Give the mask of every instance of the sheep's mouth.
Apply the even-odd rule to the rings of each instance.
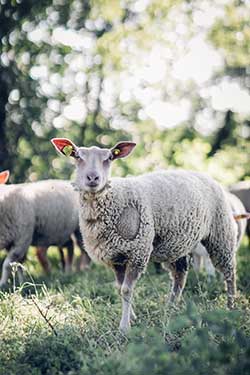
[[[97,188],[99,185],[99,183],[92,181],[94,182],[89,182],[87,185],[88,188]]]
[[[98,185],[92,186],[88,185],[85,190],[89,192],[93,192],[94,193],[98,191]]]

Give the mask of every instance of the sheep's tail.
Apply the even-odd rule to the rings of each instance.
[[[232,215],[234,216],[235,221],[238,221],[242,219],[248,219],[246,220],[250,219],[250,213],[246,212],[242,214],[236,214]]]

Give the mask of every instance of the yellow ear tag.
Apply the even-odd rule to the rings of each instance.
[[[69,156],[71,156],[73,150],[73,146],[71,145],[67,145],[65,146],[64,146],[63,150],[62,150],[64,154],[68,157]]]
[[[113,152],[115,156],[116,154],[116,156],[120,154],[121,151],[119,149],[115,149]]]

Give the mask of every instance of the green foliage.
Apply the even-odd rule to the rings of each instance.
[[[198,132],[195,125],[198,115],[204,110],[212,109],[210,100],[203,97],[193,81],[183,85],[172,77],[172,70],[176,60],[183,55],[184,47],[199,30],[192,20],[207,2],[178,0],[138,2],[127,0],[123,2],[94,0],[78,1],[14,1],[1,3],[0,22],[1,47],[0,98],[0,168],[8,168],[11,172],[10,182],[19,182],[49,178],[71,178],[72,168],[68,160],[57,155],[49,141],[50,138],[64,136],[72,139],[76,144],[112,146],[119,140],[136,140],[138,148],[126,162],[118,161],[113,172],[118,175],[135,174],[159,168],[173,167],[188,168],[206,171],[225,184],[249,177],[249,115],[232,113],[232,122],[223,121],[220,113],[211,112],[217,121],[214,133],[206,136]],[[224,6],[217,2],[210,6],[224,11],[208,29],[209,39],[225,59],[225,66],[215,77],[215,82],[226,77],[240,77],[242,86],[248,89],[249,35],[248,17],[249,5],[245,2],[227,0]],[[144,118],[144,105],[131,87],[127,90],[130,98],[122,101],[120,82],[125,73],[125,80],[131,78],[138,82],[138,90],[143,92],[147,101],[148,91],[152,90],[156,97],[168,103],[180,101],[187,97],[191,104],[190,119],[169,129],[159,128],[150,117]],[[140,69],[147,70],[147,60],[154,49],[166,52],[162,55],[168,75],[160,82],[140,79]],[[78,119],[65,116],[65,109],[76,99],[80,99],[84,115]],[[79,40],[75,45],[58,37],[65,32]],[[117,87],[115,92],[109,90],[109,80],[117,80]],[[81,46],[77,45],[81,39],[87,41]],[[104,100],[110,95],[111,105]],[[226,132],[226,137],[219,137]]]
[[[229,1],[229,4],[225,6],[225,14],[222,19],[219,19],[211,30],[210,37],[215,45],[222,50],[227,65],[232,68],[247,67],[250,63],[250,34],[249,17],[250,7],[248,2],[242,1],[234,1]]]
[[[25,284],[11,292],[0,292],[1,343],[0,352],[0,375],[30,375],[72,374],[87,375],[92,374],[115,375],[119,373],[127,375],[148,373],[159,375],[169,373],[174,375],[185,374],[246,374],[250,359],[250,312],[248,275],[249,251],[245,240],[238,254],[238,286],[241,291],[238,298],[236,311],[227,311],[222,279],[218,273],[215,280],[209,280],[205,274],[196,274],[190,271],[183,299],[179,306],[166,306],[166,298],[170,288],[168,275],[164,272],[157,276],[152,264],[138,283],[135,291],[134,304],[137,315],[137,320],[127,338],[118,332],[121,305],[119,296],[114,287],[114,275],[102,266],[92,265],[91,269],[82,273],[75,273],[66,276],[57,270],[59,257],[56,249],[51,249],[49,255],[52,262],[54,271],[50,277],[45,278],[37,264],[34,251],[30,251],[26,265],[28,271]],[[39,311],[37,305],[53,327],[54,332]]]

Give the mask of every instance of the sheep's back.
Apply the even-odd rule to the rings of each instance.
[[[74,191],[70,183],[66,181],[54,180],[48,180],[46,181],[40,181],[35,183],[25,184],[24,189],[24,194],[34,208],[35,214],[35,226],[32,244],[35,245],[45,246],[54,245],[62,245],[69,239],[71,234],[77,229],[79,220],[78,217],[78,200],[77,195]]]

